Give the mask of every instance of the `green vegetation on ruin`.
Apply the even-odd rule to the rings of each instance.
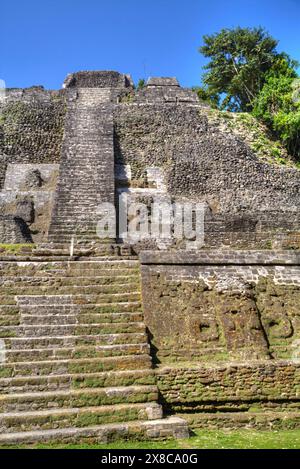
[[[205,108],[205,113],[209,120],[209,122],[216,126],[221,131],[229,134],[233,134],[242,139],[252,150],[258,158],[266,163],[278,165],[300,169],[300,163],[295,161],[289,154],[284,146],[270,131],[267,126],[262,123],[256,118],[249,113],[243,112],[238,113],[227,111],[221,111],[217,109],[209,108],[210,109]]]
[[[21,252],[23,250],[27,250],[25,251],[31,250],[36,246],[32,244],[1,244],[0,242],[0,252],[4,252],[3,251],[6,253],[17,254]]]

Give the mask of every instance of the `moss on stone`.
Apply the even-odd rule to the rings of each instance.
[[[267,127],[260,122],[249,113],[234,113],[226,111],[221,111],[210,108],[204,108],[201,112],[208,116],[209,121],[226,133],[233,133],[244,140],[250,147],[260,160],[264,161],[270,164],[283,165],[299,169],[299,167],[293,158],[288,153],[286,149],[281,142],[277,140],[270,132]]]

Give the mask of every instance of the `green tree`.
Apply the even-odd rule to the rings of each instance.
[[[214,108],[218,108],[220,99],[218,94],[214,94],[210,93],[208,89],[204,87],[194,87],[193,89],[197,94],[200,100],[208,104],[212,107]]]
[[[145,87],[146,83],[145,79],[139,79],[136,89],[139,90],[143,89]]]
[[[292,95],[292,88],[293,78],[282,75],[277,77],[270,75],[267,79],[261,91],[257,97],[253,102],[253,114],[257,117],[262,119],[268,124],[272,124],[275,116],[280,111],[287,113],[291,112],[295,110],[296,104],[293,100]]]
[[[210,62],[203,68],[207,70],[204,75],[203,80],[205,93],[209,96],[213,96],[218,95],[220,99],[220,108],[235,111],[251,111],[253,106],[253,102],[261,90],[265,82],[267,72],[274,66],[278,68],[286,66],[288,60],[288,56],[279,54],[276,49],[278,42],[272,37],[262,28],[244,28],[238,27],[234,29],[222,29],[219,33],[204,36],[204,45],[200,47],[200,51],[206,58],[210,58]]]
[[[274,118],[273,128],[277,133],[282,141],[285,145],[292,156],[299,161],[300,159],[300,108],[296,112],[292,112],[286,113],[282,111],[278,112]]]
[[[292,98],[294,102],[300,104],[300,78],[296,78],[292,83]]]

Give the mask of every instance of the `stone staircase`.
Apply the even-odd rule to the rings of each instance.
[[[139,263],[137,259],[128,257],[106,256],[91,258],[81,257],[78,261],[40,257],[36,253],[33,260],[22,261],[21,257],[0,261],[0,387],[0,445],[52,441],[68,442],[79,441],[98,441],[105,442],[120,438],[159,438],[187,436],[187,427],[184,420],[177,418],[162,419],[162,409],[158,401],[158,391],[152,365],[141,302]]]
[[[113,204],[115,195],[114,168],[113,116],[110,89],[92,88],[77,89],[75,97],[72,92],[68,98],[68,110],[66,119],[59,175],[53,211],[48,236],[48,240],[53,243],[68,243],[74,234],[80,239],[90,241],[96,239],[97,208],[99,204],[109,202]]]

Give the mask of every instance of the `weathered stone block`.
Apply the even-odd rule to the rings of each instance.
[[[31,235],[26,223],[23,219],[13,216],[6,215],[8,216],[0,216],[0,242],[4,244],[16,244],[31,243],[32,241]]]

